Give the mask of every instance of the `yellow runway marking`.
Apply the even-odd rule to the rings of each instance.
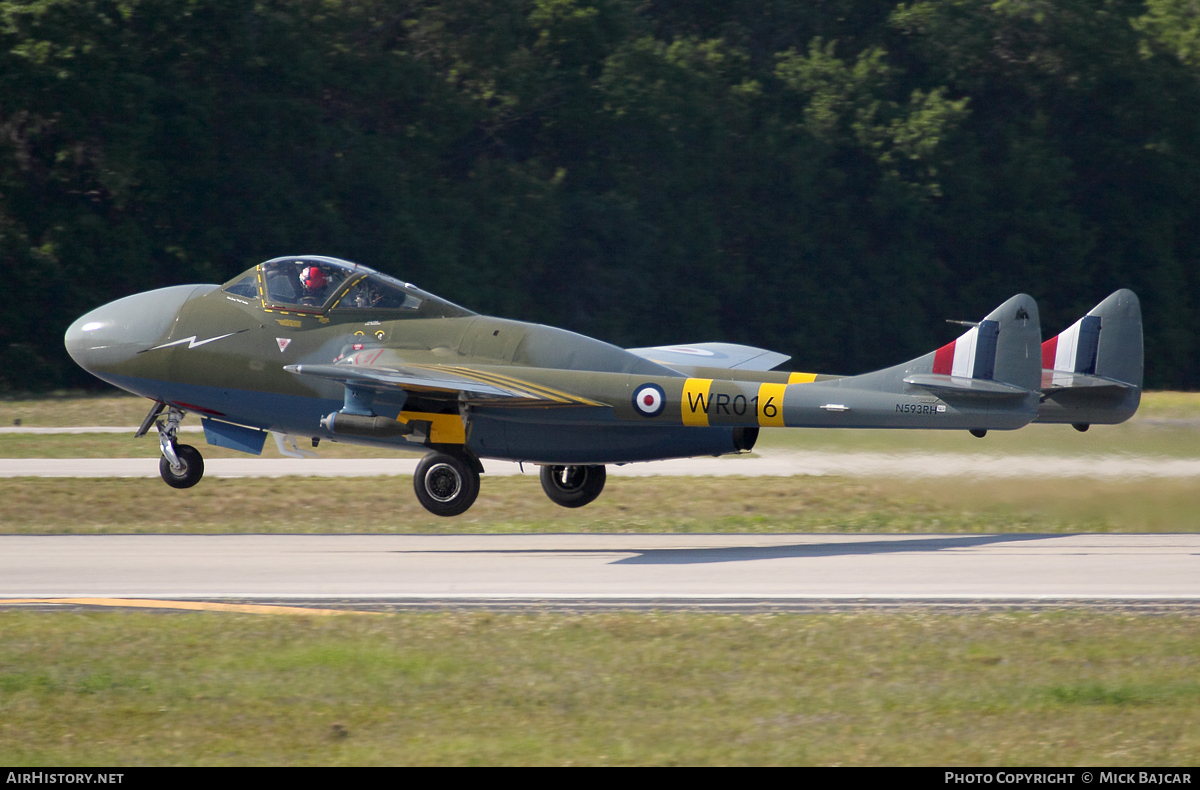
[[[353,610],[323,609],[289,606],[241,604],[227,604],[211,602],[178,601],[143,599],[93,598],[53,598],[51,599],[0,599],[0,606],[15,604],[67,604],[99,606],[231,612],[261,614],[301,614],[325,616],[347,614],[381,614],[378,612],[365,612]]]

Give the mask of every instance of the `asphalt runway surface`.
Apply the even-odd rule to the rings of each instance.
[[[757,610],[860,606],[985,606],[1043,605],[1145,607],[1194,610],[1200,606],[1200,534],[971,535],[560,535],[342,536],[298,535],[197,536],[193,535],[0,536],[0,600],[0,606],[35,605],[49,601],[218,601],[386,608],[485,606],[499,608],[727,608]]]

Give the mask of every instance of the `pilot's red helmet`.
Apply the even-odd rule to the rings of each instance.
[[[316,266],[309,266],[302,270],[300,277],[301,283],[306,290],[317,290],[325,287],[329,281],[327,276],[321,269]]]

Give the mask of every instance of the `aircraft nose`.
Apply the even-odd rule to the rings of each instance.
[[[82,316],[68,328],[64,340],[67,351],[75,362],[89,372],[110,369],[132,359],[137,353],[153,346],[167,335],[180,309],[189,299],[214,287],[202,285],[184,285],[140,293],[106,304]]]

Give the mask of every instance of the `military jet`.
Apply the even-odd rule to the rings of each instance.
[[[585,506],[602,492],[606,465],[750,451],[762,426],[967,430],[980,437],[990,430],[1013,430],[1034,421],[1071,423],[1077,427],[1126,420],[1138,407],[1142,377],[1141,317],[1136,295],[1120,290],[1055,339],[1042,344],[1038,308],[1032,297],[1018,294],[1004,303],[946,346],[894,367],[856,376],[836,376],[775,370],[790,357],[750,346],[717,343],[625,349],[559,328],[484,316],[373,269],[331,257],[305,255],[269,259],[222,285],[183,285],[141,293],[103,305],[78,319],[66,332],[65,343],[72,358],[92,375],[155,402],[136,436],[158,429],[163,480],[177,489],[195,485],[204,474],[201,452],[177,440],[185,414],[198,414],[209,444],[260,455],[269,431],[297,452],[297,437],[419,450],[426,452],[414,475],[415,494],[426,509],[441,516],[461,515],[477,498],[485,458],[540,464],[542,486],[551,500],[565,507]]]

